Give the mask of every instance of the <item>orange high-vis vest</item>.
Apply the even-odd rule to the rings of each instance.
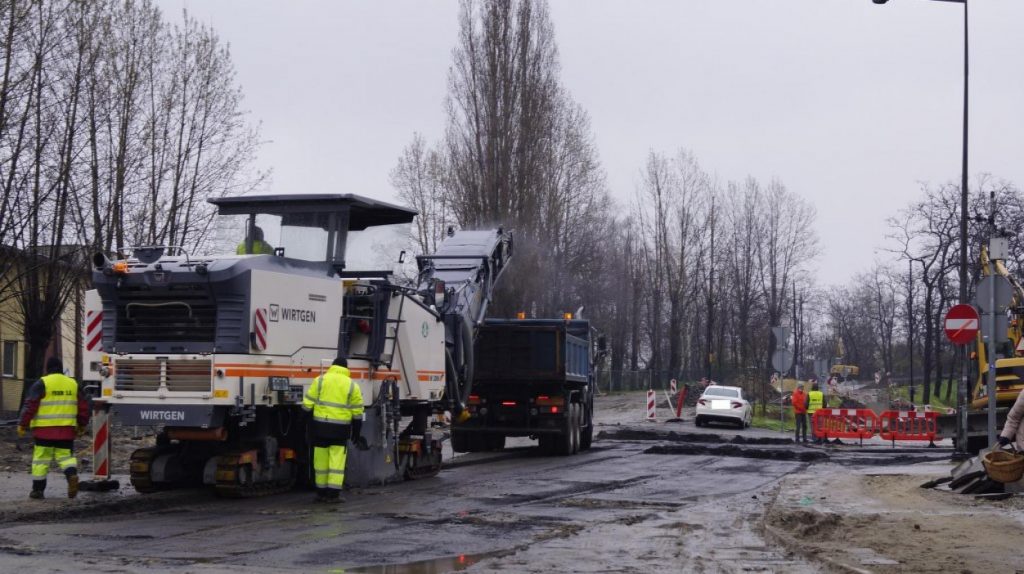
[[[794,413],[799,414],[805,414],[807,411],[807,395],[802,390],[798,389],[792,393],[791,399]]]

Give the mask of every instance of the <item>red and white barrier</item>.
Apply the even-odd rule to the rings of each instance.
[[[923,441],[929,441],[930,445],[934,444],[934,440],[939,437],[937,425],[938,412],[932,411],[886,411],[879,415],[880,423],[879,436],[885,440],[894,441],[900,440]]]
[[[878,433],[880,426],[879,418],[871,409],[841,409],[823,408],[817,410],[812,417],[812,430],[815,437],[826,440],[840,438],[864,440],[862,439],[871,437]]]
[[[887,411],[877,414],[869,409],[839,409],[823,408],[815,412],[812,418],[813,435],[823,439],[846,438],[863,440],[877,435],[884,440],[892,441],[895,446],[895,441],[929,441],[933,447],[935,440],[941,438],[938,432],[937,424],[938,412],[932,411]]]
[[[651,421],[656,421],[656,392],[653,390],[647,390],[647,399],[646,420]]]
[[[111,453],[109,412],[104,401],[94,401],[92,419],[92,425],[93,443],[92,447],[93,463],[93,476],[95,480],[106,480],[110,478],[110,459]]]
[[[687,392],[687,388],[685,385],[678,394],[675,414],[677,418],[681,418],[681,415]]]
[[[119,481],[111,479],[111,440],[109,406],[103,400],[94,400],[91,426],[93,442],[92,447],[93,462],[92,467],[92,478],[80,481],[79,486],[82,491],[107,492],[119,490]]]

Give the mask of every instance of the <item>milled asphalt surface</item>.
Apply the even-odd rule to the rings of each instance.
[[[117,503],[68,504],[60,500],[32,501],[35,506],[6,513],[0,529],[0,570],[67,572],[376,572],[422,574],[465,570],[472,572],[818,572],[822,566],[767,542],[761,525],[764,506],[785,476],[810,472],[821,462],[855,465],[905,464],[948,457],[948,452],[916,448],[898,452],[874,447],[806,447],[786,443],[788,435],[756,429],[696,428],[684,414],[684,423],[644,423],[631,395],[600,398],[598,435],[592,450],[573,457],[542,457],[526,438],[512,441],[507,452],[466,455],[455,459],[437,478],[351,491],[345,504],[329,508],[311,503],[312,493],[301,491],[253,500],[219,500],[206,491],[175,492],[143,497],[129,493],[116,494]]]

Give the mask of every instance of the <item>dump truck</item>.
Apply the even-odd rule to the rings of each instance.
[[[561,319],[487,319],[479,329],[475,347],[476,370],[467,403],[469,418],[454,422],[452,428],[452,445],[455,452],[497,451],[504,447],[506,437],[535,437],[542,451],[549,454],[570,455],[590,448],[593,439],[595,369],[603,354],[603,338],[594,336],[590,322],[569,315]]]
[[[432,416],[450,411],[456,418],[470,416],[465,407],[473,375],[473,344],[493,296],[494,288],[513,253],[512,235],[502,229],[448,231],[436,253],[418,256],[415,281],[397,281],[390,270],[360,270],[347,267],[350,235],[379,226],[411,223],[416,211],[353,194],[229,196],[210,200],[222,218],[222,229],[236,229],[243,243],[220,256],[196,256],[176,246],[140,246],[94,255],[92,315],[101,317],[101,341],[92,350],[102,349],[101,397],[119,424],[153,426],[157,444],[136,450],[130,460],[131,483],[139,493],[206,483],[222,496],[247,497],[288,490],[297,483],[311,482],[310,419],[301,408],[304,392],[337,356],[346,356],[353,381],[359,385],[366,405],[362,433],[370,448],[349,451],[345,482],[354,486],[433,476],[440,470],[443,434],[429,425]],[[254,251],[265,230],[269,243]]]

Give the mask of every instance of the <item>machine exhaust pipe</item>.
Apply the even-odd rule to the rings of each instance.
[[[97,270],[103,270],[112,268],[112,263],[108,257],[102,252],[96,252],[92,258],[92,262],[94,266]]]

